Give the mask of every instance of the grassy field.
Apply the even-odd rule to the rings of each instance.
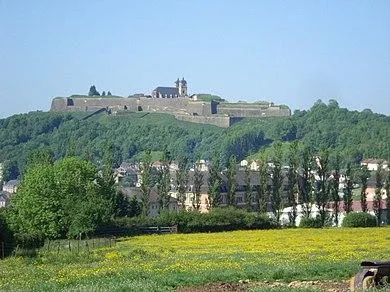
[[[359,270],[359,262],[365,259],[373,259],[382,260],[390,258],[390,228],[372,228],[370,229],[298,229],[255,231],[241,231],[221,233],[194,234],[150,235],[121,239],[112,247],[103,247],[94,249],[89,252],[48,252],[43,249],[36,257],[11,257],[0,261],[0,290],[26,289],[40,291],[66,290],[121,291],[169,291],[178,287],[223,282],[235,283],[241,280],[261,281],[328,280],[345,280]]]

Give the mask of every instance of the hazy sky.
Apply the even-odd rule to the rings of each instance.
[[[341,1],[337,0],[315,1],[262,1],[194,0],[160,1],[156,0],[140,1],[42,1],[0,0],[0,117],[35,110],[48,110],[52,97],[87,93],[93,83],[99,91],[109,90],[114,94],[126,96],[136,92],[150,93],[156,86],[172,86],[177,77],[186,77],[190,93],[215,93],[229,100],[266,100],[288,105],[293,109],[308,109],[319,98],[325,101],[332,98],[339,100],[340,106],[360,110],[370,107],[373,111],[390,115],[390,0]]]

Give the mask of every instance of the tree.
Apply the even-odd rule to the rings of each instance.
[[[203,183],[203,174],[197,165],[195,165],[194,172],[193,191],[192,203],[193,209],[198,210],[200,210],[201,200],[201,190]]]
[[[134,217],[140,215],[142,212],[142,207],[139,201],[138,201],[136,196],[134,196],[130,199],[129,206],[129,211],[128,213],[129,217]]]
[[[345,175],[345,185],[343,189],[344,197],[343,195],[344,206],[344,210],[347,214],[352,211],[353,211],[352,207],[353,201],[353,193],[352,195],[353,187],[352,172],[350,163],[348,163]]]
[[[259,183],[256,187],[256,196],[257,196],[256,200],[258,204],[258,210],[260,214],[265,213],[268,211],[269,192],[269,187],[268,183],[269,179],[267,165],[266,160],[262,160],[259,164]]]
[[[363,212],[367,212],[368,209],[367,204],[367,196],[366,192],[367,188],[367,181],[370,176],[370,172],[368,171],[367,166],[363,165],[361,169],[359,179],[360,177],[361,189],[360,200],[361,204],[361,208]]]
[[[16,160],[6,160],[3,167],[3,181],[7,182],[8,181],[13,179],[17,179],[20,174],[18,163]]]
[[[150,184],[151,168],[152,164],[151,159],[151,152],[152,151],[148,150],[143,154],[142,158],[141,167],[141,183],[140,187],[141,193],[141,204],[142,214],[145,216],[149,215],[149,211],[150,199],[149,200],[150,192]]]
[[[53,164],[54,162],[54,154],[50,151],[47,149],[36,149],[32,151],[28,154],[26,167],[27,169],[30,165],[43,164]]]
[[[111,220],[113,213],[109,199],[104,195],[100,185],[95,183],[99,174],[92,164],[75,157],[58,160],[55,164],[42,164],[30,165],[22,179],[18,192],[12,199],[9,215],[10,222],[13,229],[19,236],[26,236],[37,239],[69,237],[73,237],[83,234],[90,234]]]
[[[88,95],[89,96],[100,96],[100,94],[96,89],[95,85],[92,85],[90,88]]]
[[[111,96],[112,95],[110,91],[108,91],[107,94],[107,96]]]
[[[179,166],[177,171],[176,172],[176,184],[178,193],[177,197],[179,206],[182,210],[185,210],[186,206],[185,205],[186,198],[187,184],[188,184],[187,171],[186,167],[187,165],[187,157],[181,157],[179,160]]]
[[[327,180],[329,175],[328,174],[329,153],[327,151],[323,151],[320,156],[316,158],[317,172],[319,179],[316,183],[315,198],[316,204],[318,208],[322,226],[324,226],[326,218],[327,212],[326,208],[329,201],[329,189]]]
[[[288,158],[288,162],[289,166],[287,174],[287,204],[291,207],[291,211],[288,214],[289,218],[289,222],[291,226],[296,226],[297,210],[297,201],[296,196],[298,193],[298,177],[297,179],[298,171],[298,146],[297,142],[292,142],[290,146]]]
[[[9,222],[12,229],[18,237],[23,236],[27,236],[38,239],[51,238],[60,238],[67,233],[62,221],[65,215],[61,202],[61,198],[56,191],[58,188],[55,179],[55,171],[53,165],[38,165],[36,166],[31,166],[26,172],[19,187],[17,194],[13,196],[10,207],[9,218]]]
[[[170,183],[171,183],[169,167],[170,161],[170,157],[169,153],[165,151],[162,158],[162,165],[160,169],[158,169],[157,191],[158,198],[159,204],[159,210],[160,212],[164,210],[169,210],[170,196]]]
[[[251,174],[250,169],[248,165],[246,165],[245,168],[245,179],[244,177],[245,183],[245,198],[246,208],[248,212],[252,212],[253,211],[252,204],[252,189],[251,178]]]
[[[103,159],[104,163],[101,169],[97,178],[97,182],[100,187],[103,196],[105,196],[109,201],[113,210],[114,217],[119,217],[127,215],[129,204],[128,200],[120,190],[118,190],[115,184],[114,165],[113,159],[115,159],[115,149],[113,145],[109,144],[106,148]]]
[[[312,206],[312,194],[311,190],[312,190],[311,176],[310,157],[310,152],[306,147],[301,154],[301,171],[300,182],[298,186],[299,193],[299,197],[302,207],[302,213],[305,218],[310,218],[311,214]]]
[[[227,174],[227,205],[230,206],[235,206],[236,202],[235,203],[235,198],[237,186],[236,178],[237,168],[237,163],[235,155],[231,155],[228,162],[226,176]]]
[[[387,173],[385,185],[386,199],[386,207],[387,211],[386,214],[386,218],[387,222],[386,222],[389,226],[390,222],[390,168],[388,168]]]
[[[274,215],[278,223],[280,221],[280,217],[282,206],[281,188],[283,179],[282,174],[281,164],[282,158],[282,152],[281,143],[277,143],[275,146],[275,153],[272,162],[273,162],[273,166],[271,170],[271,208]]]
[[[379,163],[377,171],[375,173],[376,184],[374,200],[373,201],[373,206],[374,212],[377,218],[377,223],[379,227],[381,225],[382,207],[382,194],[383,182],[382,165],[380,164]]]
[[[208,191],[210,205],[212,208],[219,207],[222,202],[221,193],[221,179],[219,174],[220,170],[220,165],[219,156],[215,154],[210,166],[209,167]]]
[[[101,95],[102,96],[106,96],[106,94],[104,90]]]
[[[339,191],[340,169],[340,159],[338,154],[334,157],[333,164],[333,168],[334,170],[329,182],[330,190],[330,195],[332,199],[332,204],[334,215],[334,220],[335,226],[339,226],[340,201]]]

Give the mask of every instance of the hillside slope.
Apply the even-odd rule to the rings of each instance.
[[[277,140],[286,141],[299,140],[315,151],[326,148],[332,151],[338,151],[344,159],[352,158],[356,161],[362,158],[374,157],[387,159],[390,154],[388,142],[390,138],[390,117],[373,113],[367,110],[360,112],[339,108],[335,101],[331,101],[328,105],[318,101],[309,111],[297,111],[289,118],[246,119],[225,130],[214,126],[189,123],[175,120],[173,116],[165,114],[132,113],[121,116],[109,116],[104,113],[83,121],[84,113],[67,113],[35,112],[14,116],[0,120],[0,161],[6,164],[6,179],[15,178],[23,169],[30,152],[40,147],[52,151],[57,159],[71,152],[99,163],[108,147],[114,149],[113,154],[114,162],[119,163],[133,158],[146,149],[158,151],[168,150],[174,159],[186,155],[191,161],[202,158],[210,159],[216,151],[221,153],[222,163],[233,153],[240,159],[257,152]]]

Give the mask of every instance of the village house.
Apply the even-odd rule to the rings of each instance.
[[[3,191],[0,191],[0,208],[6,207],[9,203],[10,198],[11,194],[7,192]]]
[[[377,171],[379,166],[381,165],[382,169],[388,169],[389,167],[389,162],[385,160],[381,159],[365,159],[361,161],[361,166],[366,166],[369,171]]]
[[[13,194],[17,192],[18,184],[19,186],[19,181],[17,180],[11,180],[5,183],[4,184],[2,190],[11,194]]]

